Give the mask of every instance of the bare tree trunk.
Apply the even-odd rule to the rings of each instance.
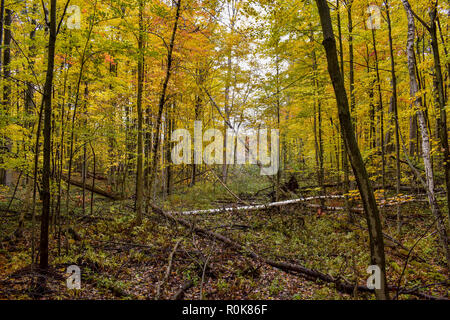
[[[377,299],[389,299],[386,277],[385,265],[384,242],[378,209],[371,184],[368,178],[367,172],[356,141],[350,114],[349,107],[344,81],[340,72],[337,54],[336,45],[329,8],[326,0],[316,0],[317,5],[319,12],[324,38],[323,44],[326,52],[329,72],[335,93],[341,127],[341,131],[355,176],[361,196],[368,226],[371,252],[371,264],[379,266],[381,273],[381,288],[375,291]]]

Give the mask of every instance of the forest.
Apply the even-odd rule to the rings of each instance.
[[[13,0],[0,0],[0,300],[448,300],[450,296],[450,157],[447,113],[450,91],[450,2],[446,0]]]

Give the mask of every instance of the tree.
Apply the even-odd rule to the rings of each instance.
[[[378,266],[381,271],[381,289],[375,290],[377,298],[382,300],[389,299],[386,277],[385,262],[384,243],[380,219],[378,209],[373,192],[355,137],[349,109],[348,101],[343,79],[340,70],[337,56],[336,43],[331,22],[331,18],[328,5],[325,0],[316,0],[316,2],[319,12],[324,38],[323,44],[326,52],[329,72],[335,93],[341,127],[341,132],[350,161],[355,175],[362,200],[367,222],[370,240],[371,256],[371,263]]]
[[[48,237],[50,202],[50,184],[51,170],[50,166],[51,156],[51,129],[52,107],[52,92],[54,65],[56,43],[57,31],[57,19],[56,15],[57,5],[56,0],[51,0],[50,5],[49,36],[48,45],[46,78],[44,88],[44,93],[42,99],[42,103],[44,106],[44,124],[43,133],[44,141],[43,156],[44,158],[42,180],[42,208],[41,223],[40,246],[40,269],[45,272],[48,268]],[[45,281],[45,277],[42,277],[43,281]]]
[[[137,213],[136,220],[137,224],[141,224],[143,216],[143,207],[144,201],[143,197],[144,193],[143,156],[144,149],[143,144],[143,119],[142,100],[144,76],[144,54],[143,50],[144,46],[144,37],[143,14],[145,2],[143,0],[139,0],[139,24],[138,47],[138,61],[137,104],[138,122],[137,157],[136,184],[136,209]]]
[[[152,196],[152,192],[154,189],[158,160],[158,151],[160,143],[160,132],[162,116],[166,100],[168,85],[172,71],[173,56],[173,52],[175,44],[175,39],[177,31],[178,25],[179,20],[181,12],[181,0],[175,1],[176,8],[175,19],[173,27],[169,44],[167,50],[167,63],[165,75],[162,85],[159,100],[158,107],[158,111],[156,121],[156,131],[154,140],[152,148],[152,163],[150,169],[150,184],[149,195],[148,202]]]
[[[442,214],[436,199],[435,190],[435,183],[433,170],[430,157],[431,147],[427,124],[421,103],[422,98],[418,95],[419,89],[416,74],[416,61],[414,51],[414,42],[415,28],[414,15],[408,0],[402,0],[403,5],[407,14],[408,22],[407,54],[410,90],[410,95],[417,114],[422,140],[422,155],[425,167],[426,181],[426,191],[431,210],[436,220],[440,238],[446,258],[448,267],[450,264],[450,254],[447,234]]]

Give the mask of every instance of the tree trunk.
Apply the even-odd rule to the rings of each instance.
[[[49,222],[50,200],[50,177],[51,173],[50,169],[51,145],[51,129],[52,107],[52,96],[53,74],[57,31],[56,28],[56,0],[50,0],[50,16],[49,29],[50,31],[48,43],[48,52],[46,78],[42,102],[44,106],[44,122],[43,135],[44,139],[43,158],[42,196],[41,234],[40,235],[40,269],[43,271],[48,269],[48,232]],[[45,286],[45,277],[41,277],[42,281]]]
[[[400,132],[398,117],[397,88],[397,80],[395,70],[395,60],[393,49],[392,31],[390,15],[389,5],[387,0],[385,2],[387,21],[388,27],[389,47],[391,66],[392,87],[393,91],[393,106],[395,123],[396,151],[396,189],[397,197],[400,193],[401,174],[400,169],[400,140],[399,136]],[[401,226],[402,224],[401,219],[400,206],[397,206],[397,231],[400,235],[401,231]]]
[[[353,117],[356,103],[354,91],[354,60],[353,37],[353,31],[352,8],[353,0],[350,0],[347,5],[348,28],[349,38],[349,79],[350,101],[350,110],[352,119],[352,123],[354,131],[356,132],[356,119]],[[344,141],[342,141],[343,145],[342,147],[343,151],[343,158],[344,180],[344,192],[346,196],[345,201],[346,208],[348,212],[348,216],[349,222],[354,223],[354,218],[353,214],[350,209],[351,206],[350,201],[348,196],[350,188],[349,171],[349,164],[348,155],[346,150]]]
[[[443,154],[443,159],[445,180],[447,196],[447,205],[449,217],[450,219],[450,176],[449,149],[447,125],[447,119],[445,107],[445,96],[443,83],[444,83],[441,66],[437,33],[436,18],[437,20],[437,8],[434,7],[430,12],[431,24],[429,30],[431,37],[431,44],[433,53],[435,73],[437,88],[439,111],[438,120],[437,118],[439,138]]]
[[[346,91],[343,79],[339,69],[335,39],[331,21],[330,11],[326,0],[316,0],[317,5],[319,12],[324,38],[323,44],[325,48],[327,58],[329,74],[334,88],[341,127],[341,131],[355,176],[361,196],[368,226],[371,252],[371,264],[379,266],[381,273],[381,288],[375,290],[377,299],[389,299],[386,277],[385,264],[384,244],[382,231],[379,214],[372,187],[360,152],[356,141],[350,114]]]
[[[11,90],[10,71],[11,53],[10,46],[12,37],[10,28],[11,26],[11,17],[12,13],[10,9],[5,9],[4,26],[3,30],[4,32],[3,49],[4,47],[3,58],[3,99],[1,104],[4,114],[8,114],[9,113]],[[12,183],[12,173],[10,169],[5,169],[1,168],[0,171],[0,183],[9,187]],[[0,148],[5,150],[0,152],[2,153],[6,150],[6,153],[10,153],[12,147],[10,138],[5,137],[0,137]]]
[[[170,195],[172,190],[172,174],[171,157],[172,141],[171,143],[172,137],[172,133],[174,125],[173,112],[175,108],[176,110],[175,103],[172,103],[170,109],[166,111],[166,133],[165,137],[166,141],[165,163],[166,169],[166,195]]]
[[[323,163],[324,159],[323,151],[322,124],[322,109],[321,102],[319,96],[319,84],[317,70],[318,69],[317,62],[317,58],[316,54],[315,49],[313,49],[312,56],[313,62],[312,66],[313,70],[313,87],[315,88],[314,107],[314,129],[315,149],[315,153],[317,172],[317,180],[320,187],[320,193],[322,197],[325,193],[324,184],[324,167]],[[310,38],[311,42],[314,43],[314,37],[312,32]],[[321,206],[324,206],[324,200],[320,199]]]
[[[136,182],[136,223],[141,225],[143,217],[143,188],[144,184],[143,167],[143,122],[142,99],[143,92],[144,70],[144,55],[143,51],[144,45],[144,29],[143,22],[144,0],[139,0],[139,26],[138,49],[139,49],[138,56],[138,71],[137,94],[137,111],[138,115],[137,126],[137,159]]]
[[[379,69],[378,51],[377,50],[375,29],[372,29],[372,34],[373,46],[375,58],[375,65],[377,81],[378,100],[378,107],[380,114],[380,147],[382,158],[382,181],[383,193],[384,195],[385,185],[386,185],[385,180],[385,169],[386,163],[385,159],[384,138],[384,111],[382,95],[381,86],[381,81]]]

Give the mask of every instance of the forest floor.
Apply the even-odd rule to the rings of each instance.
[[[334,284],[309,280],[298,274],[288,273],[267,265],[212,239],[202,237],[188,229],[156,213],[147,214],[142,225],[134,226],[133,200],[115,201],[95,196],[92,214],[88,202],[84,214],[80,202],[72,208],[64,226],[72,230],[58,242],[58,228],[51,224],[50,255],[51,272],[47,276],[48,292],[38,297],[33,289],[37,274],[30,269],[31,237],[31,218],[27,218],[24,238],[13,238],[25,192],[20,187],[10,212],[0,211],[0,299],[156,299],[172,299],[183,285],[190,287],[184,292],[184,299],[374,299],[373,294],[354,291],[352,295],[339,292]],[[356,214],[356,224],[348,224],[345,211],[321,212],[300,204],[279,209],[231,212],[188,217],[196,226],[225,236],[266,258],[294,263],[364,286],[369,275],[366,271],[370,260],[367,234],[363,214]],[[396,206],[382,209],[384,232],[399,241],[404,248],[386,238],[387,273],[389,284],[396,285],[403,272],[401,287],[416,288],[419,292],[438,297],[449,297],[447,274],[435,229],[427,233],[427,228],[433,220],[425,202],[404,203],[401,207],[404,222],[401,236],[396,234]],[[191,187],[180,187],[159,205],[169,211],[181,211],[204,208],[215,208],[234,202],[221,185],[210,182]],[[80,267],[82,275],[81,291],[68,290],[66,286],[66,267],[74,264]],[[246,185],[246,192],[241,191],[237,180],[231,187],[238,195],[249,200],[262,185]],[[4,192],[0,194],[0,208],[7,208],[10,195]],[[327,206],[343,206],[342,199],[326,200]],[[73,199],[80,199],[80,189],[73,187]],[[418,299],[414,296],[402,294],[398,299]],[[171,254],[173,256],[170,271],[165,280]],[[408,260],[408,249],[415,246]]]

